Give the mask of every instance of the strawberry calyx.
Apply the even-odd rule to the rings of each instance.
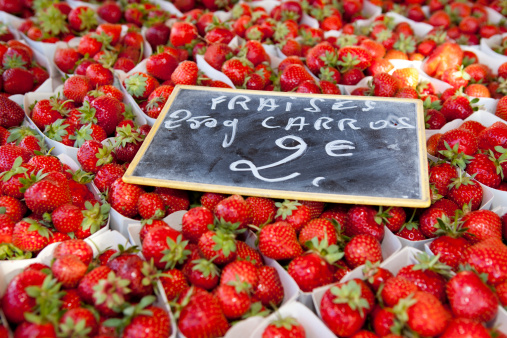
[[[341,252],[337,244],[329,245],[327,237],[327,233],[319,243],[318,237],[314,237],[310,240],[305,243],[305,246],[309,248],[309,250],[317,253],[326,261],[330,264],[333,264],[338,261],[344,256],[344,252]]]
[[[361,61],[359,59],[357,55],[353,55],[349,52],[346,56],[344,56],[342,60],[336,62],[336,65],[341,67],[340,70],[341,73],[344,73],[360,64]]]
[[[430,109],[434,109],[440,111],[440,110],[442,107],[442,105],[439,100],[432,101],[430,97],[428,96],[423,102],[423,107],[425,111]],[[425,117],[425,121],[427,121],[426,116]],[[418,85],[419,86],[421,83]],[[429,117],[428,118],[429,120]]]
[[[339,304],[347,304],[353,311],[358,311],[362,318],[365,316],[364,309],[369,309],[370,305],[366,299],[362,297],[362,291],[360,286],[354,279],[340,286],[333,286],[330,290],[331,294],[335,296],[332,303]]]
[[[252,303],[250,308],[248,312],[244,314],[241,318],[244,319],[257,316],[265,317],[271,313],[270,310],[263,306],[261,302],[257,300],[257,302]]]
[[[21,126],[10,129],[9,130],[10,134],[6,141],[7,144],[14,142],[18,146],[22,140],[27,136],[31,136],[40,137],[38,133],[33,129],[27,126]]]
[[[10,170],[0,173],[0,178],[2,178],[2,181],[5,182],[7,181],[15,175],[20,174],[24,174],[26,175],[28,169],[24,167],[22,167],[23,162],[23,158],[20,156],[18,156],[13,163],[13,164]]]
[[[69,337],[84,337],[89,336],[92,329],[91,327],[86,327],[86,321],[82,319],[77,322],[73,321],[75,320],[69,316],[65,318],[65,321],[60,323],[58,327],[59,332],[62,336]]]
[[[300,325],[299,323],[294,317],[290,316],[283,317],[279,316],[277,319],[270,322],[269,325],[273,325],[278,328],[282,328],[282,327],[289,331],[293,329],[291,327]]]
[[[82,184],[86,184],[92,182],[94,175],[91,173],[89,173],[81,169],[79,169],[74,172],[72,172],[69,168],[68,173],[69,171],[72,175],[72,180],[76,181],[78,183]]]
[[[159,278],[162,277],[166,277],[170,278],[170,275],[168,274],[163,273],[160,271],[155,267],[153,258],[151,258],[149,262],[145,261],[144,261],[142,266],[141,269],[141,273],[143,274],[142,285],[145,286],[151,285],[155,288]]]
[[[204,258],[193,260],[191,263],[193,264],[192,269],[194,271],[198,271],[206,278],[211,276],[212,278],[220,275],[220,271],[217,266],[212,261],[218,257],[218,255],[209,260],[208,260]]]
[[[63,33],[68,33],[69,31],[67,23],[67,18],[62,12],[52,5],[51,1],[44,9],[37,12],[37,17],[36,19],[39,24],[42,31],[47,34],[53,36],[57,36]]]
[[[341,48],[348,46],[352,46],[356,45],[358,41],[356,35],[347,34],[343,34],[337,38],[336,45],[337,45]]]
[[[75,140],[74,145],[74,147],[78,148],[82,146],[87,140],[93,140],[93,139],[92,135],[93,131],[91,127],[91,123],[84,125],[78,130],[76,132],[74,135],[70,135],[69,138],[71,140]]]
[[[414,219],[416,214],[417,208],[414,208],[413,212],[409,221],[404,223],[400,229],[399,232],[401,232],[405,229],[409,230],[407,231],[415,230],[419,229],[419,222],[415,220]]]
[[[232,286],[234,287],[237,294],[244,293],[242,292],[249,294],[253,291],[253,288],[251,284],[245,281],[241,281],[239,276],[236,273],[235,280],[231,280],[226,283],[227,285]]]
[[[419,270],[424,271],[429,270],[448,278],[452,277],[452,269],[448,264],[442,263],[439,259],[441,255],[440,253],[435,256],[430,256],[426,253],[422,252],[416,256],[416,259],[419,263],[413,266],[411,270],[415,271]]]
[[[89,101],[84,101],[82,106],[81,107],[77,109],[81,114],[80,115],[80,122],[84,124],[93,123],[97,123],[97,119],[95,115],[96,113],[96,109],[90,105]],[[95,90],[88,92],[87,96],[88,95],[90,95],[94,97],[98,97],[104,94],[99,91],[100,90]]]
[[[237,248],[236,245],[235,234],[228,231],[224,231],[224,230],[219,228],[215,230],[215,234],[212,238],[215,244],[213,250],[217,252],[221,250],[224,257],[228,257],[232,252],[236,252]]]
[[[25,252],[17,247],[11,243],[1,243],[0,246],[0,260],[15,260],[28,259],[32,258],[32,253],[28,251],[26,252]]]
[[[476,174],[475,174],[470,177],[464,176],[463,172],[462,170],[458,170],[458,177],[451,179],[451,183],[448,185],[448,189],[452,189],[453,188],[457,189],[462,185],[474,185],[476,184],[473,178],[474,178]]]
[[[135,97],[142,97],[143,93],[146,91],[147,83],[147,78],[144,76],[140,74],[132,74],[132,75],[128,77],[124,80],[125,88],[129,94]]]
[[[377,261],[372,263],[371,261],[367,260],[364,267],[363,268],[362,273],[363,271],[364,279],[366,280],[371,284],[375,283],[374,282],[374,276],[379,272],[380,266],[381,261]]]
[[[392,308],[392,312],[395,314],[397,322],[393,328],[397,333],[397,334],[401,334],[401,332],[405,325],[408,321],[408,317],[407,310],[412,306],[418,302],[414,299],[414,295],[413,293],[408,296],[399,300],[397,304]]]
[[[114,53],[108,50],[106,50],[99,56],[98,61],[98,62],[106,68],[112,69],[117,59],[117,54]]]
[[[58,283],[57,279],[52,277],[51,275],[48,275],[40,286],[29,286],[25,288],[26,293],[31,297],[35,299],[36,306],[29,312],[25,312],[24,315],[26,320],[33,323],[43,323],[50,322],[56,326],[58,319],[59,311],[62,303],[61,298],[67,293],[61,290],[61,283]]]
[[[117,128],[116,131],[117,136],[115,137],[114,144],[114,148],[117,148],[121,146],[124,147],[129,143],[137,144],[143,141],[145,136],[141,134],[136,131],[133,131],[131,126],[128,123],[127,125],[120,127]]]
[[[496,92],[504,95],[507,95],[507,79],[504,79],[503,77],[499,77],[501,78],[498,78],[498,87],[496,90]]]
[[[33,219],[29,218],[24,218],[23,221],[29,223],[30,225],[27,230],[27,231],[31,232],[35,231],[41,236],[45,238],[48,238],[53,236],[49,229],[41,224],[37,221]]]
[[[131,281],[118,277],[112,270],[108,275],[106,279],[101,279],[97,284],[93,286],[93,299],[95,300],[95,304],[98,305],[104,304],[108,308],[115,312],[120,313],[127,305],[125,297],[131,290],[128,287]]]
[[[4,69],[13,69],[15,68],[26,69],[27,63],[22,58],[22,56],[15,54],[14,55],[10,55],[6,56],[3,62]]]
[[[464,222],[460,220],[463,213],[461,210],[457,210],[453,222],[444,214],[441,218],[437,218],[437,224],[434,226],[438,229],[435,231],[435,235],[441,236],[443,235],[448,236],[453,238],[457,238],[463,236],[467,232],[468,228],[464,228],[463,225]]]
[[[19,182],[23,185],[20,189],[20,192],[24,193],[26,190],[34,184],[44,179],[48,174],[43,172],[43,168],[35,174],[33,173],[29,174],[25,171],[25,177],[20,177]]]
[[[187,249],[188,240],[183,240],[182,235],[178,235],[176,242],[168,236],[166,240],[168,247],[168,249],[162,251],[163,256],[164,255],[160,261],[161,263],[166,262],[165,269],[175,269],[176,265],[180,265],[184,263],[189,255],[191,254],[191,251]]]
[[[71,125],[67,124],[62,124],[66,121],[63,119],[59,119],[57,120],[51,124],[46,126],[44,133],[47,137],[53,140],[60,142],[62,141],[64,136],[68,135],[68,131],[65,129]]]
[[[345,235],[345,230],[343,226],[335,219],[334,218],[332,219],[328,219],[333,225],[334,228],[336,233],[337,240],[337,244],[342,251],[346,245],[350,240],[351,238]]]
[[[390,211],[392,207],[389,207],[387,210],[383,211],[383,206],[379,206],[379,210],[377,214],[374,217],[376,223],[380,225],[383,223],[388,223],[389,221],[388,219],[394,217],[388,213]]]
[[[278,208],[276,213],[275,218],[280,217],[285,221],[287,217],[292,215],[293,211],[297,210],[299,206],[303,205],[296,200],[284,200],[284,202],[276,202],[275,205]]]
[[[453,166],[456,166],[463,170],[466,168],[466,167],[474,157],[466,154],[463,152],[459,151],[459,141],[455,143],[453,147],[451,148],[447,141],[444,141],[444,145],[446,149],[438,152],[443,155]]]
[[[120,336],[123,331],[132,321],[136,317],[140,315],[153,316],[153,312],[145,308],[151,305],[156,301],[156,297],[152,295],[143,297],[136,305],[127,303],[121,312],[123,314],[122,318],[110,318],[103,322],[103,325],[107,327],[111,327],[115,328],[115,332]]]
[[[80,12],[78,16],[81,22],[80,26],[80,30],[84,31],[88,31],[90,30],[98,24],[97,19],[95,13],[95,11],[90,8],[86,7],[84,7]]]
[[[102,204],[97,201],[93,206],[90,201],[86,201],[84,205],[85,205],[85,210],[81,210],[84,218],[81,224],[81,229],[86,232],[89,228],[91,234],[97,232],[107,221],[109,217],[110,205],[106,203]]]
[[[400,33],[397,40],[394,45],[393,48],[400,51],[409,54],[407,53],[411,53],[415,52],[416,42],[413,36],[405,36],[405,34],[404,33]]]

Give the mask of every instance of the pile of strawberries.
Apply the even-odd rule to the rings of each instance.
[[[113,77],[113,69],[129,72],[133,67],[143,59],[143,48],[144,39],[140,32],[135,29],[130,29],[126,33],[122,33],[122,25],[116,24],[102,23],[95,30],[84,35],[80,39],[77,48],[70,47],[57,49],[54,56],[54,61],[57,67],[64,73],[71,74],[84,75],[90,66],[94,64],[92,68],[102,66],[101,71],[110,73],[109,77]]]
[[[33,50],[26,44],[12,38],[7,41],[0,43],[0,52],[1,64],[0,71],[2,75],[0,83],[0,93],[7,96],[18,94],[24,94],[28,92],[34,91],[46,81],[49,77],[48,71],[35,60]]]
[[[484,193],[489,189],[506,190],[507,124],[465,121],[458,128],[429,137],[426,148],[434,161],[428,161],[432,206],[423,209],[338,204],[195,192],[123,183],[122,178],[177,84],[255,90],[422,99],[427,129],[437,130],[455,119],[463,119],[484,108],[507,121],[507,61],[503,63],[507,37],[491,48],[495,57],[476,47],[481,41],[505,33],[505,3],[499,0],[472,3],[450,0],[375,1],[343,0],[286,1],[272,4],[226,0],[124,1],[99,1],[89,4],[39,0],[29,1],[0,0],[0,9],[24,19],[16,28],[28,38],[28,44],[71,42],[48,56],[65,77],[61,87],[25,107],[29,116],[7,96],[35,91],[50,75],[34,61],[34,50],[13,38],[12,25],[0,31],[1,90],[0,101],[0,260],[35,258],[39,262],[53,250],[48,265],[37,263],[5,278],[9,282],[2,298],[2,309],[15,336],[166,337],[173,335],[170,316],[175,320],[180,334],[186,337],[220,337],[250,316],[264,316],[284,305],[291,296],[286,281],[297,284],[301,301],[312,293],[319,318],[335,335],[357,337],[408,337],[505,336],[490,324],[505,314],[501,306],[507,306],[507,217],[502,210],[488,211]],[[93,242],[115,216],[138,226],[141,248],[106,248],[93,258]],[[289,336],[305,337],[304,325],[291,317],[276,319],[263,333],[263,337]],[[77,159],[80,170],[72,170],[49,150],[42,135],[75,149],[66,150]],[[426,247],[427,256],[407,249],[390,257],[393,245]],[[185,211],[179,229],[169,216],[178,211]],[[171,313],[153,304],[157,298],[159,304],[167,298]],[[145,41],[155,52],[145,58]],[[411,265],[399,266],[409,256]]]
[[[136,337],[140,332],[151,337],[167,337],[171,335],[171,324],[169,315],[163,308],[152,305],[156,299],[154,295],[159,273],[150,263],[140,258],[131,247],[125,250],[107,249],[94,258],[91,245],[81,239],[73,239],[62,242],[54,248],[52,267],[39,263],[31,264],[11,280],[2,299],[2,308],[9,322],[17,325],[14,335],[18,337],[33,336],[56,337],[57,335],[86,337],[119,335],[123,337]]]

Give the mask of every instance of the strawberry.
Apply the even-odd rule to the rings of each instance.
[[[419,75],[418,71],[414,68],[401,68],[403,69],[399,69],[395,70],[392,74],[392,78],[393,77],[398,80],[400,89],[401,88],[406,87],[416,88],[418,83],[419,83]]]
[[[285,337],[301,338],[306,337],[305,329],[302,324],[297,321],[294,317],[287,316],[279,319],[271,321],[267,327],[263,331],[262,337],[266,338]]]
[[[97,64],[92,64],[86,68],[86,75],[90,80],[92,87],[107,85],[112,85],[114,81],[114,77],[112,71],[99,63],[95,63]]]
[[[60,232],[67,233],[76,231],[80,227],[82,222],[84,218],[80,208],[71,204],[63,204],[54,210],[51,215],[51,219],[56,230]]]
[[[196,63],[192,61],[184,61],[179,64],[171,75],[171,79],[174,84],[187,85],[196,85],[198,76],[198,68]]]
[[[160,281],[168,300],[172,301],[182,292],[189,288],[188,282],[187,282],[186,278],[180,270],[176,269],[172,269],[170,270],[164,271],[164,275],[160,276]]]
[[[488,238],[495,238],[502,239],[502,225],[500,217],[494,212],[487,210],[476,210],[465,215],[462,219],[463,223],[463,227],[468,229],[464,236],[470,243],[474,244]]]
[[[366,261],[374,262],[383,261],[382,252],[380,244],[373,236],[366,234],[361,234],[353,237],[346,245],[344,250],[345,256],[344,256],[348,266],[352,268],[355,268],[366,263]]]
[[[446,282],[444,276],[448,277],[451,269],[450,267],[440,262],[438,255],[431,258],[426,254],[421,254],[416,257],[419,264],[408,265],[399,270],[397,276],[400,276],[412,282],[422,291],[430,293],[436,297],[441,301],[445,301],[445,286]]]
[[[45,173],[58,172],[62,173],[63,169],[62,164],[58,158],[54,156],[50,155],[36,155],[31,158],[27,163],[34,166],[36,171],[41,171]]]
[[[178,319],[178,329],[185,337],[194,337],[201,336],[218,337],[223,336],[228,329],[229,325],[222,311],[217,298],[213,295],[200,288],[192,287],[181,293],[178,299],[178,303],[181,309]]]
[[[74,30],[80,32],[91,29],[97,25],[97,20],[94,11],[90,8],[84,6],[80,6],[71,10],[68,15],[68,19],[70,27]]]
[[[423,235],[427,238],[433,238],[437,237],[437,232],[441,223],[449,223],[447,216],[444,209],[439,207],[433,206],[424,210],[419,219],[419,228]]]
[[[74,255],[78,257],[84,264],[88,266],[91,262],[93,258],[93,251],[90,245],[84,241],[80,239],[72,239],[59,244],[55,249],[53,254],[54,258],[57,258],[68,255]]]
[[[407,324],[410,329],[419,334],[425,336],[436,336],[442,333],[445,329],[450,318],[450,316],[440,301],[434,296],[429,293],[421,291],[416,291],[412,297],[404,298],[401,308],[405,307],[408,318]]]
[[[358,46],[345,46],[338,51],[338,62],[337,64],[341,66],[345,69],[357,68],[363,70],[369,67],[373,59],[371,53],[366,49],[362,47]]]
[[[247,59],[234,57],[225,61],[222,66],[221,70],[225,75],[229,77],[235,86],[242,86],[245,82],[247,76],[251,74],[254,70],[255,65]]]
[[[470,205],[470,210],[478,210],[482,202],[483,196],[483,190],[478,182],[468,177],[464,177],[460,175],[458,178],[453,179],[449,189],[449,193],[447,197],[452,201],[456,203],[461,210],[465,205]]]
[[[35,213],[41,215],[47,212],[51,212],[63,204],[70,203],[72,200],[66,179],[64,184],[56,182],[48,176],[30,186],[24,193],[26,206]]]
[[[435,48],[428,58],[423,64],[423,71],[430,76],[435,77],[438,79],[441,77],[445,69],[453,68],[458,65],[462,63],[463,56],[463,52],[457,43],[446,42]]]
[[[445,116],[447,121],[451,121],[455,119],[465,119],[472,114],[474,110],[470,104],[469,100],[465,96],[456,95],[458,96],[453,96],[449,98],[444,102],[442,106],[441,113]]]
[[[456,168],[448,163],[444,162],[445,163],[440,163],[435,165],[430,168],[429,182],[434,185],[440,195],[446,196],[448,192],[448,187],[452,179],[458,177],[458,174]]]
[[[126,338],[142,337],[144,334],[154,338],[161,338],[171,336],[171,322],[168,313],[160,307],[154,306],[148,306],[141,310],[144,311],[134,317],[130,323],[123,329],[123,336]]]
[[[371,289],[375,292],[377,292],[383,284],[389,279],[393,277],[393,274],[389,270],[380,267],[381,261],[374,262],[366,261],[364,268],[362,269],[364,277],[365,277],[365,281]]]
[[[12,242],[15,246],[24,251],[37,252],[41,250],[49,244],[49,230],[36,221],[28,218],[24,218],[24,219],[16,223],[14,226],[12,234]]]
[[[484,326],[484,325],[475,320],[472,320],[464,318],[453,318],[449,323],[445,331],[440,337],[445,338],[457,337],[462,335],[471,336],[479,338],[485,338],[492,337],[488,331]]]
[[[461,129],[452,129],[452,130],[445,132],[438,141],[437,146],[438,157],[450,159],[453,165],[457,165],[463,169],[464,169],[466,164],[465,160],[469,158],[465,155],[472,156],[477,152],[478,146],[478,140],[471,132]]]
[[[28,295],[26,288],[30,286],[42,286],[43,283],[47,276],[47,275],[38,270],[30,270],[24,271],[16,275],[8,284],[2,299],[2,308],[8,320],[13,323],[19,324],[25,321],[24,313],[33,309],[36,304],[36,299]]]
[[[200,238],[204,233],[208,231],[208,225],[213,224],[214,219],[213,214],[210,210],[204,207],[194,207],[184,214],[182,220],[182,234],[192,243],[197,244]]]
[[[80,147],[77,154],[77,158],[79,163],[86,172],[97,173],[100,167],[105,164],[112,162],[111,149],[94,140],[88,140]]]
[[[52,265],[51,270],[54,276],[64,287],[69,288],[76,288],[79,282],[84,276],[87,270],[88,266],[83,263],[77,256],[71,254],[71,255],[60,256],[59,258],[56,258]]]
[[[93,180],[94,184],[100,192],[105,192],[112,184],[115,180],[123,176],[125,172],[124,168],[118,164],[112,163],[108,163],[101,166],[98,170]]]
[[[372,83],[372,90],[374,96],[389,97],[394,97],[399,88],[399,84],[396,78],[386,73],[381,73],[373,76]]]
[[[20,125],[24,118],[24,113],[22,108],[13,101],[8,98],[4,96],[0,96],[0,126],[7,128],[18,126]]]
[[[53,324],[49,323],[31,323],[26,321],[17,327],[14,333],[16,337],[39,336],[51,338],[57,338],[56,333]]]
[[[283,221],[279,221],[268,225],[267,225],[262,228],[259,235],[259,249],[263,255],[270,258],[279,260],[290,259],[294,258],[302,254],[302,249],[297,240],[296,232],[292,226],[288,223]]]
[[[44,130],[46,126],[51,124],[57,120],[60,119],[69,112],[69,106],[68,101],[62,101],[57,97],[53,97],[49,99],[44,99],[37,102],[34,106],[31,112],[31,119],[39,129]]]
[[[59,327],[63,334],[70,336],[73,334],[87,334],[84,332],[88,332],[88,334],[93,335],[97,333],[99,327],[96,319],[92,311],[86,308],[82,307],[76,307],[68,310],[60,319],[59,323],[60,323]],[[78,325],[83,325],[79,323],[84,323],[83,329],[82,331],[79,330]]]
[[[169,40],[173,46],[177,48],[180,47],[184,47],[189,44],[198,37],[197,27],[190,22],[178,21],[172,25]]]
[[[485,273],[487,275],[488,283],[495,285],[507,280],[507,247],[500,241],[496,238],[488,238],[467,248],[462,256],[461,263],[467,263],[477,270],[477,272],[481,274]]]
[[[131,95],[138,100],[143,100],[148,98],[148,97],[155,88],[159,86],[158,80],[149,75],[141,72],[137,72],[130,75],[124,80],[124,86],[127,92]]]
[[[359,331],[365,322],[366,317],[365,313],[369,308],[369,303],[363,296],[361,286],[354,280],[337,284],[326,291],[321,301],[320,308],[321,317],[324,322],[335,335],[342,336],[350,336]]]
[[[308,50],[306,60],[306,64],[307,66],[313,74],[317,75],[321,72],[321,68],[328,66],[334,66],[337,61],[337,55],[335,49],[329,42],[325,41],[316,45]]]
[[[143,189],[140,186],[126,183],[119,177],[116,181],[114,181],[110,188],[109,198],[109,202],[114,209],[121,214],[126,217],[132,218],[136,216],[138,212],[137,206],[139,197],[143,193]]]
[[[300,245],[304,248],[308,248],[306,244],[310,241],[315,237],[320,241],[326,238],[330,245],[338,243],[337,234],[333,223],[327,219],[321,218],[317,218],[310,221],[304,225],[299,234],[299,241]]]
[[[200,201],[202,205],[210,210],[213,210],[214,208],[219,202],[227,197],[226,195],[217,193],[216,193],[209,192],[205,193],[201,196]]]
[[[314,289],[331,283],[333,282],[333,271],[331,264],[340,257],[344,255],[336,250],[338,250],[336,245],[333,253],[329,247],[330,258],[332,254],[336,254],[335,257],[327,259],[319,253],[313,252],[309,252],[292,260],[288,267],[288,274],[295,280],[299,287],[304,292],[310,292]],[[315,240],[316,245],[319,246],[318,240]],[[327,246],[325,242],[323,246]],[[322,254],[327,255],[327,252]],[[320,242],[322,245],[323,241]]]
[[[505,96],[499,99],[495,112],[495,115],[505,120],[507,120],[507,99]]]
[[[189,282],[194,286],[202,288],[206,290],[212,290],[218,285],[219,281],[219,277],[220,271],[217,266],[210,261],[202,258],[196,259],[191,259],[183,268],[183,271]],[[198,252],[196,251],[198,257]]]
[[[158,194],[154,193],[142,193],[139,197],[137,206],[140,216],[145,219],[154,218],[162,218],[165,214],[164,208],[165,209],[163,201]]]
[[[280,82],[281,90],[287,92],[291,91],[297,88],[298,85],[306,80],[313,80],[312,76],[307,72],[303,65],[293,64],[285,68],[281,73],[280,78]]]
[[[10,196],[0,196],[0,213],[5,215],[11,219],[12,221],[17,222],[21,220],[25,214],[27,210],[26,206],[22,202],[17,199]]]
[[[116,99],[105,95],[97,98],[91,102],[90,106],[95,110],[95,114],[96,124],[103,128],[107,135],[111,135],[115,132],[116,126],[120,119],[122,112],[122,108],[120,102]]]
[[[275,203],[277,210],[275,217],[275,221],[284,221],[292,225],[296,232],[299,233],[302,228],[305,224],[311,220],[310,210],[307,206],[302,204],[295,200],[284,200],[284,202],[279,202]]]
[[[478,320],[482,322],[487,322],[493,319],[497,314],[499,302],[495,294],[475,272],[471,271],[461,271],[449,280],[446,286],[446,291],[453,314],[457,317]]]
[[[380,294],[385,305],[392,307],[396,305],[401,299],[405,298],[419,289],[413,282],[408,280],[402,276],[396,276],[391,278],[387,279],[382,289]]]
[[[251,211],[252,221],[251,219],[250,223],[258,227],[262,225],[270,223],[274,218],[276,211],[275,202],[271,199],[259,197],[248,197],[245,201],[248,205]]]
[[[3,85],[3,90],[7,93],[11,95],[19,94],[23,94],[32,90],[34,86],[34,79],[33,74],[29,71],[25,69],[21,68],[11,68],[5,70],[2,75]]]
[[[242,229],[246,227],[251,221],[251,211],[248,203],[241,196],[237,195],[232,195],[218,203],[213,210],[214,217],[219,220],[225,222],[229,223],[234,224],[238,223],[238,229]]]
[[[384,236],[384,227],[382,223],[382,219],[379,217],[377,217],[377,212],[374,207],[361,205],[356,205],[349,209],[347,215],[345,226],[345,234],[350,237],[355,235],[364,234],[368,234],[372,236],[377,239],[377,241],[381,242]]]
[[[172,55],[168,53],[161,53],[159,54],[152,55],[146,60],[146,65],[147,73],[152,76],[163,81],[171,79],[171,75],[178,66],[178,60]]]
[[[187,192],[183,190],[174,189],[170,188],[156,187],[154,192],[159,194],[164,201],[166,209],[166,216],[180,210],[188,210],[190,203],[189,197]]]
[[[243,283],[239,281],[232,281],[227,284],[222,284],[214,290],[214,294],[217,298],[223,313],[227,319],[232,320],[242,317],[251,307],[251,301],[249,293],[251,286],[247,283]]]

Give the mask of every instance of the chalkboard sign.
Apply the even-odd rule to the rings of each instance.
[[[254,91],[187,86],[177,86],[123,178],[128,183],[253,196],[334,202],[425,207],[430,203],[422,104],[420,100],[349,96],[340,96]]]

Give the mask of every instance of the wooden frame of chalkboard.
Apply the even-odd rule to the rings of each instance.
[[[126,183],[208,192],[286,199],[293,199],[354,204],[391,205],[410,207],[428,207],[430,203],[423,107],[421,100],[337,95],[325,95],[256,91],[192,86],[176,86],[161,113],[123,177]]]

